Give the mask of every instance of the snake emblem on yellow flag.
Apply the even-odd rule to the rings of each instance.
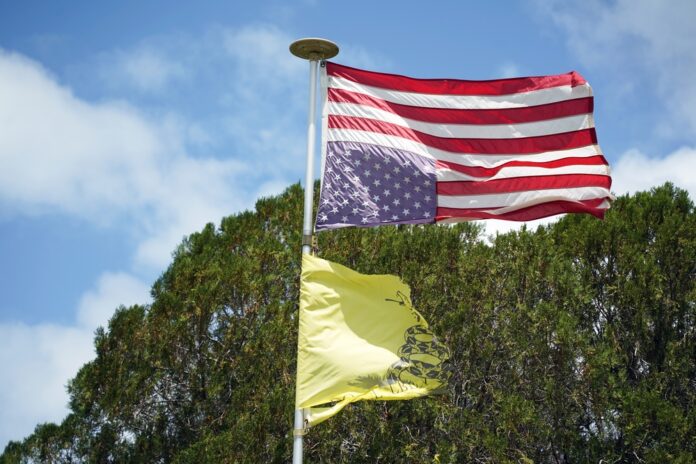
[[[304,254],[302,265],[296,407],[304,409],[308,425],[314,425],[334,415],[349,403],[361,400],[388,400],[409,399],[443,391],[447,384],[449,372],[446,367],[449,351],[430,330],[426,321],[411,305],[410,288],[394,275],[363,275],[339,264]]]

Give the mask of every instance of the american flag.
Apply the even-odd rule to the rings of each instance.
[[[576,72],[558,75],[479,81],[443,79],[420,79],[361,70],[327,62],[322,70],[322,85],[325,97],[323,115],[323,171],[316,230],[345,227],[463,221],[490,218],[523,221],[564,213],[587,213],[602,218],[612,199],[609,167],[598,145],[594,127],[592,91],[588,83]]]

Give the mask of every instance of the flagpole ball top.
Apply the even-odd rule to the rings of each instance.
[[[324,60],[329,59],[337,55],[339,51],[339,47],[334,43],[328,40],[319,38],[303,38],[292,43],[289,48],[292,54],[300,58],[308,60]]]

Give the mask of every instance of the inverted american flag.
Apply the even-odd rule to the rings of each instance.
[[[492,218],[525,221],[562,213],[588,213],[601,218],[611,202],[609,167],[597,143],[593,117],[593,100],[590,85],[576,72],[559,75],[480,81],[412,78],[361,70],[327,62],[322,72],[322,84],[325,95],[322,132],[325,157],[316,230],[353,226],[450,222]]]

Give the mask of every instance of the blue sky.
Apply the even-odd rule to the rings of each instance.
[[[337,63],[418,77],[481,79],[578,71],[594,86],[598,139],[612,167],[616,194],[646,189],[670,179],[696,196],[696,33],[691,23],[696,16],[696,4],[690,1],[660,1],[566,2],[350,2],[306,1],[204,2],[123,1],[108,6],[102,2],[0,2],[0,326],[0,447],[31,432],[36,422],[61,420],[67,410],[65,384],[92,355],[92,335],[119,304],[148,303],[149,286],[166,267],[180,238],[222,217],[252,207],[258,197],[278,193],[304,176],[308,64],[289,55],[288,44],[299,37],[324,36],[341,45]],[[512,225],[488,223],[489,232],[506,230]]]

